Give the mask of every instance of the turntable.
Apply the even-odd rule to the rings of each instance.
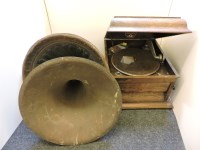
[[[123,109],[146,108],[173,108],[172,104],[169,98],[169,96],[174,86],[176,80],[179,76],[177,72],[170,62],[168,58],[164,54],[155,38],[159,38],[192,32],[188,30],[186,21],[178,17],[120,17],[118,16],[113,18],[111,22],[105,37],[105,47],[106,57],[110,71],[119,83],[122,92],[123,102]]]

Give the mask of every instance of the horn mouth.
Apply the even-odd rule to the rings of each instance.
[[[71,101],[77,100],[84,99],[82,98],[86,96],[86,86],[83,82],[83,81],[75,79],[70,79],[72,80],[67,81],[64,87],[64,89],[65,95],[67,100],[73,100]]]
[[[71,94],[74,95],[81,92],[82,90],[83,92],[84,86],[84,85],[82,81],[74,79],[67,81],[65,87],[66,92]]]

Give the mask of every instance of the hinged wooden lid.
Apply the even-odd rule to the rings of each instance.
[[[187,24],[185,20],[184,20],[179,17],[135,17],[121,16],[117,16],[112,19],[106,35],[106,38],[119,38],[138,39],[152,39],[169,36],[187,33],[191,33],[191,31],[187,28]]]

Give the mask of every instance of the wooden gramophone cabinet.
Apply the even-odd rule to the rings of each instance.
[[[120,86],[122,92],[123,104],[123,109],[157,108],[173,108],[172,103],[169,98],[170,94],[174,87],[175,81],[179,76],[177,72],[173,66],[163,52],[156,39],[164,37],[177,35],[192,32],[188,30],[186,21],[178,17],[132,17],[118,16],[113,18],[105,36],[105,54],[108,64],[110,71],[118,82]],[[149,56],[144,56],[146,54]]]

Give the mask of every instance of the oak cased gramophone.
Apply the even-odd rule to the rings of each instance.
[[[113,18],[111,22],[107,32],[105,36],[105,54],[109,67],[111,73],[115,77],[119,84],[122,92],[123,106],[124,109],[141,108],[172,108],[172,104],[169,100],[169,96],[174,86],[176,80],[179,76],[177,72],[163,52],[155,38],[160,38],[170,36],[186,33],[190,33],[191,31],[187,29],[186,21],[178,17],[122,17],[118,16]]]

